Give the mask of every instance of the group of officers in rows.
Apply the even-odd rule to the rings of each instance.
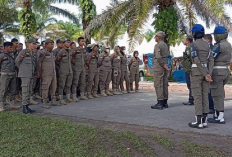
[[[110,55],[110,48],[96,44],[91,44],[85,47],[85,40],[82,36],[77,39],[78,45],[76,48],[76,44],[68,39],[63,40],[59,39],[55,42],[58,48],[54,49],[54,41],[50,39],[42,42],[43,47],[41,50],[36,40],[32,38],[26,40],[26,49],[20,50],[18,48],[18,40],[13,38],[11,42],[5,42],[0,54],[0,66],[1,70],[0,85],[0,111],[4,111],[7,104],[13,109],[21,108],[21,106],[15,105],[15,97],[17,101],[21,98],[22,104],[22,113],[29,114],[36,112],[30,108],[29,105],[35,105],[39,103],[33,100],[34,96],[42,100],[43,107],[47,109],[53,106],[65,105],[68,103],[77,102],[79,101],[78,96],[79,94],[81,100],[86,100],[100,97],[97,93],[99,89],[102,97],[138,92],[139,88],[139,64],[138,51],[135,51],[129,62],[125,53],[125,47],[115,46],[114,53]],[[112,93],[109,89],[109,85],[112,80]],[[133,83],[135,80],[135,91],[133,88]],[[124,82],[126,82],[126,87],[124,87]],[[52,103],[48,103],[50,99]]]
[[[113,55],[110,55],[110,49],[106,47],[100,47],[96,44],[89,45],[85,47],[85,41],[82,36],[78,40],[78,48],[74,43],[70,43],[70,40],[56,40],[57,48],[53,50],[54,46],[54,42],[48,38],[45,42],[45,46],[42,50],[38,50],[35,39],[28,39],[26,45],[27,48],[21,51],[12,50],[13,42],[4,42],[4,51],[0,55],[1,74],[0,103],[0,111],[3,111],[7,101],[14,108],[16,108],[14,101],[15,93],[19,95],[17,88],[22,86],[22,99],[23,113],[34,113],[28,106],[35,103],[32,98],[36,85],[39,78],[40,82],[43,104],[43,108],[50,108],[48,101],[48,94],[50,91],[51,104],[55,106],[80,101],[77,97],[77,91],[80,90],[80,99],[85,100],[99,97],[97,93],[99,84],[101,96],[108,96],[129,93],[134,90],[132,84],[135,80],[135,91],[138,92],[139,82],[139,64],[138,51],[134,52],[133,56],[128,63],[125,53],[125,47],[115,46]],[[207,121],[211,123],[225,124],[224,113],[224,100],[225,96],[224,87],[230,76],[229,63],[230,65],[232,46],[227,40],[229,34],[224,26],[216,26],[214,32],[215,45],[208,43],[204,40],[205,34],[205,30],[203,26],[199,24],[195,24],[191,30],[194,41],[187,37],[184,42],[186,46],[185,57],[188,62],[189,76],[191,84],[189,87],[192,97],[194,100],[196,121],[189,123],[189,127],[201,129],[207,127]],[[158,103],[150,107],[153,109],[157,109],[161,110],[168,107],[168,74],[171,69],[168,65],[168,57],[170,54],[168,46],[164,41],[166,36],[164,32],[160,31],[155,34],[156,43],[154,50],[153,66],[154,74],[154,84]],[[215,111],[213,118],[208,118],[209,108],[209,103],[208,94],[210,93],[213,100]],[[112,80],[112,94],[109,90],[109,85]],[[124,90],[123,81],[127,82]],[[128,67],[130,72],[130,80],[128,76]],[[67,95],[64,101],[63,92]],[[58,103],[57,101],[56,92],[58,97]]]
[[[186,46],[186,50],[184,53],[184,59],[183,66],[186,71],[187,80],[190,91],[190,95],[189,102],[184,105],[192,105],[194,100],[196,121],[189,123],[189,127],[201,129],[207,127],[207,122],[212,123],[225,124],[224,113],[224,101],[225,95],[224,86],[230,78],[230,72],[229,67],[231,59],[232,48],[230,43],[227,40],[228,36],[228,32],[224,26],[216,26],[213,34],[216,42],[213,46],[212,43],[211,34],[206,35],[204,27],[200,24],[195,24],[191,30],[193,37],[187,36],[184,42]],[[153,64],[154,72],[155,85],[158,103],[150,107],[153,109],[160,109],[167,108],[168,90],[167,73],[170,69],[167,68],[167,62],[168,54],[167,45],[163,41],[165,34],[160,33],[160,36],[156,35],[156,41],[158,42],[155,47]],[[208,96],[212,97],[213,102],[215,111],[213,118],[208,118],[209,108],[209,101]]]

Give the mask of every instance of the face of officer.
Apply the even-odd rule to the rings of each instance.
[[[80,47],[83,47],[85,44],[85,40],[84,39],[80,39],[80,41],[78,43]]]
[[[163,39],[161,37],[156,35],[155,37],[155,41],[158,42],[159,42]]]
[[[134,56],[137,57],[138,57],[139,53],[137,52],[135,52]]]
[[[57,46],[60,50],[61,49],[64,47],[64,43],[63,42],[59,42],[58,44],[57,42]]]
[[[7,53],[12,53],[13,49],[13,46],[7,46],[4,48]]]
[[[37,44],[35,43],[26,43],[28,44],[28,48],[31,50],[37,50]]]
[[[72,48],[70,49],[75,49],[76,48],[76,44],[74,42],[70,47]]]
[[[17,50],[18,48],[19,53],[21,50],[22,52],[23,46],[22,44],[19,44]]]
[[[190,44],[189,40],[186,38],[185,38],[183,42],[184,45],[186,46]]]
[[[95,53],[98,51],[99,47],[98,46],[94,46],[93,51]]]
[[[47,43],[45,47],[50,53],[52,51],[54,47],[54,43]]]
[[[70,46],[70,41],[66,41],[64,44],[65,49],[66,48],[69,48]]]
[[[18,48],[18,41],[14,41],[16,42],[13,42],[13,48],[16,49]]]

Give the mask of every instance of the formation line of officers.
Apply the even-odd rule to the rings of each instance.
[[[52,106],[66,105],[67,103],[78,102],[78,91],[80,91],[80,100],[86,100],[96,98],[129,93],[138,92],[139,88],[139,65],[140,59],[138,58],[139,52],[135,51],[129,62],[125,53],[125,47],[116,46],[114,49],[114,53],[110,55],[110,48],[96,44],[92,44],[85,47],[85,40],[83,37],[79,37],[77,41],[79,46],[76,48],[76,44],[68,39],[63,40],[59,39],[55,42],[58,48],[54,49],[54,41],[50,39],[42,42],[43,49],[40,49],[36,40],[32,38],[26,41],[26,49],[18,49],[18,40],[14,38],[9,42],[5,42],[0,54],[0,66],[1,70],[0,85],[0,111],[4,111],[7,104],[9,104],[11,108],[17,109],[21,107],[15,104],[15,100],[22,101],[22,108],[23,113],[28,114],[36,112],[30,108],[29,105],[36,105],[39,103],[33,100],[34,98],[41,99],[44,108],[48,109]],[[109,87],[112,80],[112,92]],[[135,91],[133,88],[133,82],[135,82]],[[100,96],[97,94],[100,88]],[[124,81],[126,85],[124,88]]]

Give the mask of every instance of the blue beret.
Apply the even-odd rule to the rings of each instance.
[[[204,33],[204,31],[205,31],[203,26],[200,24],[196,24],[192,27],[191,32],[200,32]]]
[[[227,31],[225,27],[223,26],[219,26],[215,27],[215,29],[213,33],[211,34],[223,34],[227,33]]]

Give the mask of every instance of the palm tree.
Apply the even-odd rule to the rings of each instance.
[[[54,3],[67,3],[79,6],[79,0],[13,0],[17,5],[18,6],[23,6],[23,3],[27,1],[30,1],[32,10],[35,12],[43,14],[50,11],[51,12],[55,14],[62,15],[65,17],[66,17],[71,20],[75,23],[79,23],[79,19],[73,14],[66,10],[52,5]]]
[[[232,4],[232,0],[179,0],[128,0],[124,1],[112,0],[114,3],[106,10],[100,15],[96,16],[89,26],[85,30],[85,34],[87,34],[94,29],[98,29],[100,33],[102,38],[108,34],[108,30],[113,27],[115,32],[119,31],[119,27],[122,24],[126,24],[128,27],[127,31],[131,41],[130,42],[131,52],[135,44],[134,39],[140,34],[144,24],[146,23],[149,16],[155,9],[159,12],[165,10],[168,6],[172,6],[176,10],[178,17],[178,30],[182,33],[188,33],[190,28],[196,21],[196,16],[201,17],[206,23],[208,27],[212,24],[220,25],[219,24],[226,26],[229,31],[232,27],[230,19],[225,12],[224,5]],[[169,22],[170,26],[173,24]]]
[[[17,16],[17,11],[13,6],[13,2],[12,4],[10,0],[2,0],[0,3],[0,21],[0,43],[2,43],[4,39],[3,37],[8,34],[13,32],[15,32],[15,30],[18,30],[18,26],[14,24],[15,21],[16,23],[18,19]]]
[[[72,40],[76,40],[78,37],[83,36],[83,31],[80,24],[77,24],[69,22],[58,21],[57,24],[59,29],[61,30],[65,30],[65,32],[68,36],[68,38]]]
[[[93,4],[93,0],[79,0],[81,11],[82,9],[82,20],[83,30],[85,30],[91,22],[92,22],[96,15],[96,7],[94,3]],[[90,31],[92,30],[89,30],[89,32],[85,33],[84,34],[86,41],[86,45],[90,44],[91,42],[91,35],[94,33]]]

